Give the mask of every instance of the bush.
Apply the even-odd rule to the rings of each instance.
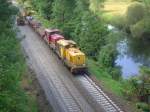
[[[120,67],[115,67],[117,68],[112,68],[109,73],[110,73],[110,74],[114,80],[120,80],[121,78],[121,71]]]
[[[141,103],[136,103],[137,108],[143,110],[145,112],[149,112],[150,110],[149,105],[145,103],[143,103],[139,102]]]
[[[99,53],[98,60],[100,64],[101,65],[105,67],[109,67],[107,68],[112,67],[114,66],[114,61],[116,57],[117,53],[116,48],[115,50],[114,46],[109,44],[110,45],[105,45],[107,46],[102,47],[101,51]]]
[[[123,89],[124,87],[123,92],[123,93],[127,100],[133,101],[131,100],[137,100],[138,93],[137,90],[137,85],[138,87],[137,82],[138,79],[135,77],[131,77],[131,78],[123,81],[123,87],[124,85]]]

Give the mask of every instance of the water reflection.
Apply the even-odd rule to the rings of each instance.
[[[122,70],[122,74],[123,78],[129,78],[131,76],[139,74],[139,69],[141,65],[148,66],[150,66],[150,44],[147,42],[135,39],[127,38],[125,38],[125,39],[119,42],[118,41],[117,48],[117,49],[119,53],[115,62],[117,66],[121,66]]]
[[[129,48],[129,53],[127,54],[129,54],[133,57],[136,62],[140,62],[141,63],[145,66],[150,66],[150,41],[145,40],[131,39],[133,38],[129,39],[128,43],[130,44],[128,44]]]

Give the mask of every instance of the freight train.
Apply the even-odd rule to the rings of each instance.
[[[86,65],[86,57],[84,53],[80,50],[76,43],[72,40],[68,40],[64,37],[59,29],[55,29],[47,28],[43,27],[41,23],[38,21],[34,19],[27,19],[27,21],[29,25],[47,44],[57,55],[62,61],[63,62],[65,66],[67,66],[72,73],[76,73],[86,71],[87,66]],[[28,18],[30,18],[29,16]]]

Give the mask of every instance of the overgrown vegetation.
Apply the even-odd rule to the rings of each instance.
[[[20,83],[22,75],[25,70],[25,64],[23,56],[21,52],[20,51],[20,46],[18,41],[16,38],[16,34],[13,28],[14,19],[14,15],[18,12],[17,11],[16,7],[12,6],[12,4],[6,0],[1,0],[0,3],[0,27],[0,112],[36,112],[36,109],[34,105],[35,103],[34,101],[28,98],[28,97],[22,89],[21,90]]]
[[[125,88],[123,94],[124,92],[124,97],[125,95],[127,99],[131,101],[138,102],[140,103],[136,103],[137,107],[145,112],[149,112],[150,108],[148,104],[150,90],[149,86],[150,82],[150,69],[148,67],[142,66],[140,69],[140,74],[138,76],[130,78],[131,79],[126,80],[123,84],[123,88]]]

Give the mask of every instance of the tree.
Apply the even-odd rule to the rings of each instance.
[[[146,10],[146,17],[150,18],[150,1],[148,0],[143,0]]]
[[[51,19],[52,9],[52,4],[54,0],[32,0],[30,1],[32,5],[32,6],[34,9],[34,10],[38,11],[39,14],[45,18],[49,20]]]
[[[17,8],[11,5],[11,2],[9,2],[6,0],[0,0],[0,10],[1,8],[0,12],[0,16],[1,14],[0,19],[2,21],[6,21],[10,19],[11,19],[12,15],[17,13]]]
[[[73,13],[75,1],[73,0],[54,0],[53,4],[52,5],[52,15],[54,22],[57,27],[60,27],[65,26],[65,22],[66,23],[70,20],[71,20]]]
[[[99,51],[101,47],[105,44],[104,35],[106,35],[107,31],[106,29],[100,21],[98,17],[89,12],[84,12],[83,16],[82,16],[80,24],[81,24],[80,29],[80,31],[78,35],[79,37],[79,44],[82,49],[87,55],[95,57]]]
[[[96,57],[97,57],[98,52],[103,45],[105,44],[104,37],[108,32],[106,28],[102,22],[97,15],[94,14],[89,8],[90,3],[89,0],[79,0],[77,1],[76,2],[76,6],[74,12],[75,15],[73,19],[74,23],[74,32],[72,34],[73,39],[77,41],[79,44],[82,50],[88,55],[95,58]]]
[[[41,12],[44,17],[45,18],[49,20],[51,19],[52,11],[52,4],[54,0],[43,0],[42,7],[41,8]]]
[[[22,55],[20,51],[20,47],[16,38],[16,34],[13,27],[14,22],[12,19],[15,13],[16,15],[17,11],[16,7],[12,6],[12,5],[9,0],[0,0],[0,9],[1,7],[0,13],[1,17],[0,15],[0,111],[3,112],[31,112],[32,110],[28,108],[29,104],[27,103],[29,103],[26,96],[24,92],[20,87],[20,84],[21,76],[25,68],[24,60]]]
[[[140,39],[147,40],[145,39],[149,40],[150,38],[149,39],[150,29],[149,31],[150,27],[150,10],[149,12],[150,6],[150,2],[147,0],[142,1],[144,2],[134,2],[128,7],[127,14],[127,20],[128,26],[130,30],[133,37],[136,37]]]
[[[131,33],[133,37],[141,38],[142,39],[146,39],[144,40],[148,39],[146,40],[150,39],[149,34],[150,36],[150,19],[142,19],[142,20],[133,25],[132,25],[130,29],[131,29]]]
[[[136,2],[132,2],[134,3],[131,3],[128,7],[126,15],[128,25],[132,25],[143,19],[145,11],[144,6],[142,3]]]
[[[93,11],[94,13],[98,12],[99,14],[100,10],[101,6],[102,8],[101,3],[102,3],[106,0],[90,0],[90,5],[91,3],[90,7]]]

